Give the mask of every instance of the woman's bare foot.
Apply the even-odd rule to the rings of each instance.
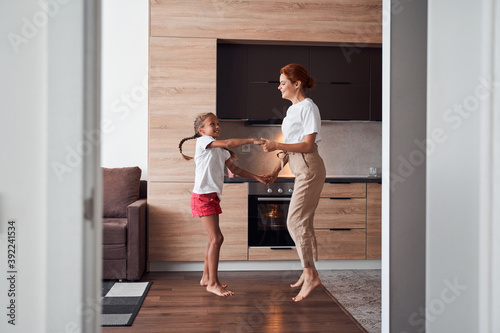
[[[226,297],[229,296],[234,295],[234,292],[231,291],[226,289],[226,288],[219,284],[212,285],[214,286],[207,285],[206,290],[215,294],[222,297]]]
[[[304,279],[302,287],[300,291],[296,296],[292,298],[295,302],[298,302],[304,299],[316,288],[321,285],[321,281],[318,276],[317,276],[310,280],[309,280]]]
[[[200,285],[202,286],[206,286],[204,287],[208,286],[208,283],[209,279],[204,277],[203,276],[201,280],[200,281]],[[227,285],[225,284],[221,284],[218,280],[217,283],[221,285],[223,288],[227,288]]]
[[[304,279],[304,273],[302,273],[299,279],[296,283],[289,285],[293,288],[301,287],[303,285]]]

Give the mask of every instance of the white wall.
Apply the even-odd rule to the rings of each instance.
[[[22,17],[30,20],[40,8],[37,1],[24,1],[20,2],[1,1],[0,8],[0,46],[2,57],[0,63],[1,72],[0,87],[0,267],[1,274],[0,285],[0,332],[12,332],[16,328],[18,332],[34,332],[46,324],[43,311],[45,300],[45,282],[46,262],[43,250],[46,246],[45,229],[47,224],[45,203],[46,197],[46,131],[45,124],[47,111],[45,89],[47,89],[45,66],[47,59],[47,35],[45,29],[32,30],[28,36],[28,27],[24,38],[22,31],[23,24]],[[7,221],[13,218],[17,219],[18,227],[18,248],[16,253],[18,266],[16,324],[15,328],[7,323],[8,287],[6,278],[7,266]],[[6,37],[10,35],[16,41],[11,44]]]
[[[148,116],[147,89],[149,4],[148,0],[102,0],[102,50],[101,129],[102,133],[101,160],[101,165],[105,167],[114,167],[139,166],[142,170],[142,179],[146,179],[147,171]]]
[[[493,15],[499,16],[500,10],[498,2],[486,0],[450,1],[429,1],[428,50],[428,78],[427,137],[429,141],[427,171],[427,237],[426,280],[427,332],[498,332],[489,326],[492,315],[498,317],[498,313],[488,311],[492,286],[498,287],[498,280],[489,280],[490,270],[499,268],[499,263],[491,260],[491,233],[493,220],[490,214],[492,202],[492,162],[495,153],[492,149],[491,131],[493,115],[499,111],[493,107],[493,95],[500,96],[499,59],[493,52]],[[496,80],[491,66],[496,63]],[[441,133],[438,140],[432,133]]]

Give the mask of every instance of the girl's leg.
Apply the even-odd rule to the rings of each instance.
[[[208,284],[209,279],[208,262],[208,253],[210,246],[210,242],[208,242],[205,254],[204,264],[204,268],[203,275],[200,281],[200,285],[203,286],[207,286]],[[220,284],[225,288],[228,286],[225,284]],[[219,283],[221,282],[219,281],[218,281]]]
[[[204,263],[204,268],[203,275],[200,281],[200,285],[203,286],[207,286],[208,284],[209,277],[208,266],[208,253],[210,246],[210,242],[208,242],[207,247],[205,252]]]
[[[219,219],[218,215],[211,215],[202,217],[200,218],[206,229],[209,237],[209,241],[207,247],[207,254],[205,260],[205,266],[208,272],[207,291],[208,291],[220,296],[229,296],[234,294],[233,292],[226,289],[222,286],[218,280],[218,266],[220,249],[223,242],[223,236],[219,227]]]

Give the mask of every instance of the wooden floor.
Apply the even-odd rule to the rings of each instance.
[[[208,293],[199,283],[202,272],[161,273],[148,273],[143,276],[142,281],[154,281],[140,311],[131,327],[104,327],[101,332],[108,333],[122,332],[139,333],[180,332],[336,332],[342,333],[366,332],[354,319],[337,304],[335,300],[321,285],[304,301],[295,304],[291,299],[298,291],[289,287],[290,282],[295,282],[300,275],[300,271],[265,271],[253,272],[221,272],[219,276],[222,283],[227,283],[229,289],[235,292],[234,296],[224,298]]]

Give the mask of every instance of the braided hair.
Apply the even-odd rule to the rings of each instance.
[[[193,157],[185,155],[182,151],[182,146],[184,142],[189,140],[196,139],[202,135],[199,132],[199,128],[202,127],[207,117],[212,116],[216,116],[214,113],[210,112],[208,113],[204,113],[197,116],[194,122],[194,130],[195,134],[193,136],[184,138],[180,141],[179,146],[179,150],[184,159],[189,160],[193,159]],[[237,157],[234,152],[225,148],[223,148],[230,152],[231,157],[233,160],[237,160]]]

